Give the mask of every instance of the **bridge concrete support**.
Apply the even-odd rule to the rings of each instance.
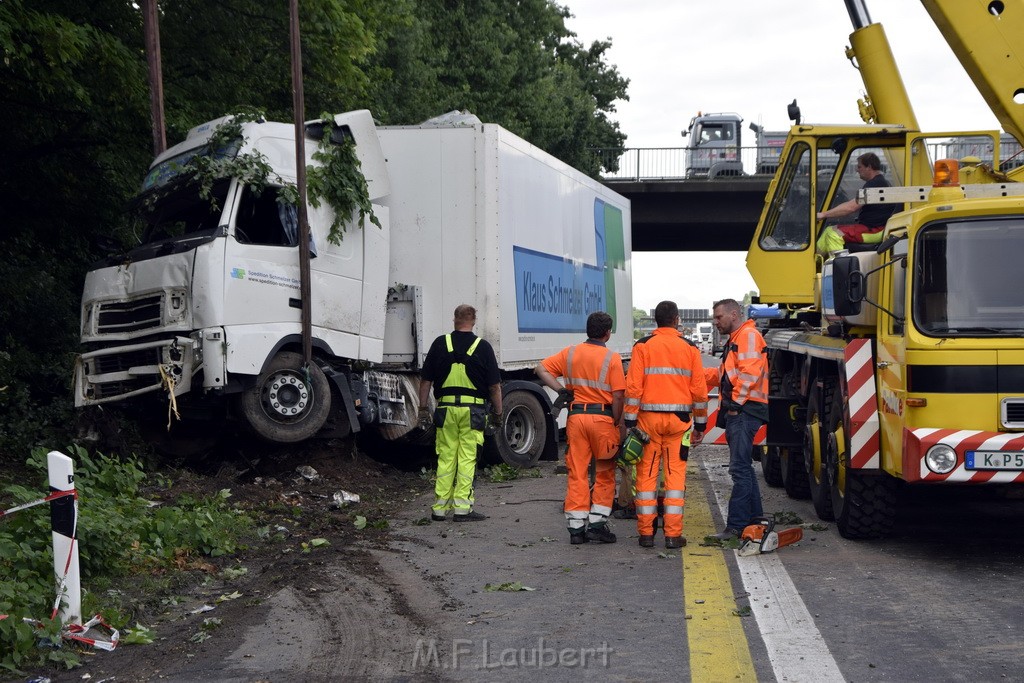
[[[740,178],[713,180],[623,181],[604,180],[604,184],[631,200],[632,214],[632,247],[634,251],[747,251],[762,211],[770,177],[744,177]]]

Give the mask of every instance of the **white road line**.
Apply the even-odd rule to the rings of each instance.
[[[845,681],[837,664],[778,556],[773,554],[740,557],[734,550],[744,588],[750,595],[751,608],[763,639],[777,681],[790,683],[803,682],[813,683]],[[728,493],[732,488],[726,467],[708,466],[710,458],[702,457],[699,461],[712,483],[719,486],[712,486],[723,520],[727,515]],[[726,492],[722,497],[718,496],[717,490]]]

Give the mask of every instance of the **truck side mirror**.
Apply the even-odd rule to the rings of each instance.
[[[833,259],[832,266],[834,308],[837,316],[852,316],[859,315],[861,311],[861,304],[865,295],[865,279],[860,270],[859,260],[853,256],[838,256]]]
[[[791,103],[787,106],[787,112],[789,119],[795,123],[796,125],[800,125],[801,121],[801,113],[798,105],[796,99]]]

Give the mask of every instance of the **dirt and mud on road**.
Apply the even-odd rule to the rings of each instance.
[[[539,669],[555,680],[577,680],[582,666],[606,680],[662,679],[666,671],[686,671],[687,657],[680,638],[685,629],[680,601],[680,550],[638,548],[634,521],[616,521],[619,543],[570,546],[561,509],[565,480],[552,461],[513,481],[493,482],[478,472],[475,507],[490,517],[476,523],[430,522],[433,481],[413,466],[400,470],[366,457],[349,441],[280,458],[239,458],[205,473],[180,472],[174,487],[198,494],[230,488],[235,502],[264,511],[256,523],[264,537],[230,560],[201,562],[157,595],[144,583],[123,586],[138,608],[133,620],[155,631],[155,642],[85,656],[85,666],[69,672],[38,672],[54,680],[179,681],[269,681],[534,679]],[[331,500],[341,490],[360,495],[360,502],[337,508]],[[302,464],[318,473],[312,481],[295,471]]]

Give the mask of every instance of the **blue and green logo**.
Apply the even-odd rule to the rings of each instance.
[[[600,199],[595,199],[594,216],[596,250],[592,264],[580,263],[562,257],[514,246],[513,255],[515,271],[518,326],[520,332],[578,332],[586,329],[586,318],[593,312],[602,310],[608,312],[616,323],[615,270],[624,271],[626,262],[624,231],[621,209],[610,205]]]

